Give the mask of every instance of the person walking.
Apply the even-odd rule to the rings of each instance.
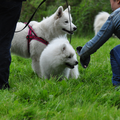
[[[11,56],[10,49],[13,36],[15,31],[16,25],[19,19],[22,5],[22,1],[27,1],[25,0],[1,0],[0,5],[0,89],[4,89],[8,88],[9,89],[10,87],[8,79],[9,79],[10,66],[11,62]]]

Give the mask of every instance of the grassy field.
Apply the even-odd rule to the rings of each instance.
[[[36,74],[33,71],[31,67],[31,60],[22,58],[14,55],[12,55],[11,71],[9,80],[11,88],[10,90],[0,90],[0,120],[120,120],[120,91],[115,90],[113,86],[111,81],[112,73],[110,63],[110,50],[114,47],[119,44],[119,40],[115,38],[110,38],[110,40],[106,43],[95,53],[91,57],[91,61],[87,69],[83,69],[79,62],[79,69],[80,75],[77,80],[73,79],[65,80],[59,82],[52,78],[49,80],[45,80],[38,78]],[[72,44],[75,49],[78,45],[82,46],[92,37],[81,38],[83,37],[77,38],[72,37]]]

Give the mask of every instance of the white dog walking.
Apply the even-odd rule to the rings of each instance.
[[[79,75],[78,66],[78,62],[76,56],[75,50],[73,48],[69,43],[69,42],[66,37],[58,37],[60,38],[56,38],[50,42],[50,43],[43,51],[40,58],[41,73],[41,77],[44,77],[46,79],[50,79],[50,76],[60,77],[64,78],[63,77],[69,78],[71,77],[77,79]]]
[[[12,41],[11,52],[17,55],[21,56],[25,58],[31,58],[32,60],[32,67],[35,73],[36,73],[39,75],[40,72],[39,59],[42,52],[48,43],[53,39],[61,35],[69,34],[73,34],[73,32],[77,29],[75,25],[72,23],[72,19],[71,14],[69,18],[68,8],[63,11],[63,7],[61,5],[54,14],[49,17],[48,17],[40,22],[36,22],[34,21],[29,24],[33,26],[29,28],[29,27],[26,28],[22,31],[14,34],[13,40]],[[18,31],[22,29],[25,25],[24,23],[20,22],[18,22],[16,29],[16,31]],[[28,41],[27,38],[30,38]],[[30,30],[31,28],[32,30],[32,31]],[[29,36],[28,34],[29,31]],[[38,42],[41,41],[43,42]],[[34,34],[33,32],[34,30]],[[70,7],[69,8],[70,10]]]

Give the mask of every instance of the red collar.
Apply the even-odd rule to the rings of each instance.
[[[50,44],[45,40],[42,38],[37,36],[37,35],[34,31],[30,25],[28,25],[29,29],[28,34],[26,37],[28,41],[28,51],[30,54],[30,49],[29,51],[30,47],[30,44],[31,40],[36,40],[46,45]]]

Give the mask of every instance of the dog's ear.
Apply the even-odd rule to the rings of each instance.
[[[55,15],[55,19],[59,19],[58,18],[62,17],[63,11],[63,7],[61,5],[57,10]]]
[[[68,12],[68,10],[69,8],[69,12],[71,10],[70,6],[67,6],[69,7],[67,8],[63,11]]]
[[[66,49],[66,44],[62,44],[61,46],[61,50],[63,53]]]

